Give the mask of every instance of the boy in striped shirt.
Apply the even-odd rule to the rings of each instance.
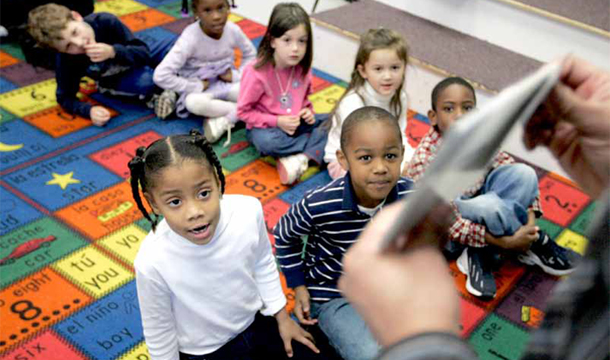
[[[341,165],[347,172],[345,176],[307,193],[302,200],[294,204],[280,220],[274,230],[276,255],[289,287],[294,288],[296,293],[295,314],[301,323],[307,325],[317,324],[327,336],[331,344],[343,358],[349,360],[374,358],[378,353],[379,347],[361,318],[336,288],[342,272],[342,259],[344,254],[373,216],[384,206],[395,201],[410,191],[412,184],[411,180],[400,177],[400,169],[404,150],[400,128],[395,117],[385,110],[375,107],[365,107],[352,112],[344,122],[337,157]],[[303,236],[309,236],[304,249]]]

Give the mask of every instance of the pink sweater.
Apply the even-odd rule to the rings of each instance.
[[[297,115],[302,109],[307,107],[313,111],[313,106],[308,97],[312,92],[312,77],[311,72],[303,76],[301,66],[291,67],[277,70],[277,77],[273,65],[269,64],[257,70],[253,68],[257,60],[249,63],[244,69],[240,86],[240,91],[237,106],[238,118],[245,122],[248,129],[257,128],[266,128],[277,127],[277,116],[290,115]],[[282,94],[281,88],[287,91],[284,103],[280,101]]]

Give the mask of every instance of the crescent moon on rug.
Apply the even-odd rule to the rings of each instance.
[[[11,145],[0,142],[0,152],[8,152],[15,151],[22,148],[23,146],[23,144],[21,144]]]

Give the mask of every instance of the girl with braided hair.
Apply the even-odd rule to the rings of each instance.
[[[321,358],[311,336],[289,317],[285,309],[286,302],[268,237],[260,202],[252,197],[240,195],[224,195],[225,181],[221,165],[209,142],[196,130],[187,135],[174,135],[155,141],[146,148],[140,147],[129,164],[133,196],[139,209],[152,224],[152,230],[144,239],[135,261],[137,288],[145,339],[152,359],[281,359],[295,355],[295,358]],[[141,193],[153,212],[149,214],[143,203]],[[293,351],[292,339],[296,340]]]

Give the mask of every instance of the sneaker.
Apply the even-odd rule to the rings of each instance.
[[[228,118],[223,116],[222,117],[212,118],[205,119],[203,123],[204,133],[205,138],[211,143],[214,143],[220,139],[224,134],[228,130],[233,127]]]
[[[543,231],[539,231],[539,238],[535,241],[527,252],[518,256],[518,260],[527,265],[537,265],[545,272],[552,275],[559,276],[566,275],[572,272],[575,268],[576,263],[580,260],[581,255],[568,248],[561,247],[552,240],[547,233]]]
[[[155,97],[154,102],[154,111],[157,117],[161,119],[165,119],[171,114],[173,113],[176,107],[177,93],[171,90],[164,90],[161,94]]]
[[[308,158],[303,154],[297,154],[277,159],[277,169],[280,178],[280,182],[285,185],[290,185],[296,182],[307,169],[308,167]]]
[[[480,248],[478,247],[467,247],[457,261],[457,266],[460,271],[467,276],[466,288],[469,293],[480,298],[491,299],[495,297],[496,293],[496,285],[491,268],[492,268],[492,255],[490,251],[487,247]]]
[[[456,260],[464,251],[465,247],[466,246],[456,241],[448,240],[442,250],[442,252],[447,260],[449,261]]]

